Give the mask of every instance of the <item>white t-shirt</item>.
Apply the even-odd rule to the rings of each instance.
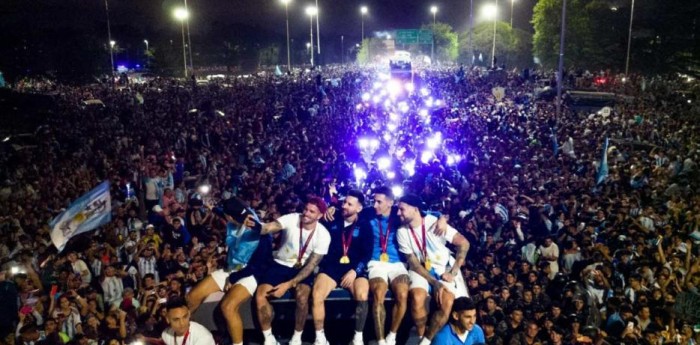
[[[88,285],[90,284],[92,279],[92,275],[87,265],[83,260],[79,259],[78,258],[75,262],[71,263],[72,268],[74,273],[79,274],[83,277],[82,278],[82,284],[84,285]],[[84,272],[87,271],[87,275],[83,276],[83,272]]]
[[[215,343],[212,335],[206,327],[196,322],[190,321],[189,335],[188,335],[186,343],[183,344],[184,336],[175,336],[174,331],[169,327],[162,333],[161,340],[167,345],[214,345]]]
[[[275,261],[280,264],[289,267],[293,267],[296,263],[300,247],[303,247],[312,231],[304,229],[301,240],[301,245],[299,239],[301,214],[297,213],[291,213],[276,219],[282,226],[283,230],[281,233],[282,238],[280,249],[273,254]],[[308,259],[312,252],[321,255],[327,255],[331,239],[329,232],[322,224],[317,223],[313,236],[303,255],[301,262],[303,266]]]
[[[447,248],[446,243],[451,243],[454,237],[458,233],[453,227],[448,226],[445,235],[439,236],[433,233],[430,228],[439,220],[435,216],[427,215],[424,219],[424,223],[426,231],[427,253],[432,267],[436,273],[440,275],[445,272],[448,264],[454,264],[454,258],[452,258],[450,250]],[[415,240],[408,226],[401,226],[396,232],[400,252],[406,254],[414,254],[421,262],[425,262],[421,249],[423,246],[422,228],[414,228]],[[416,242],[416,239],[420,244],[420,248]]]
[[[558,259],[553,261],[546,260],[550,263],[551,272],[549,278],[553,279],[559,271],[559,266],[558,262],[559,256],[559,249],[556,243],[552,243],[548,248],[542,245],[539,247],[540,253],[541,251],[542,256],[546,256],[550,257],[554,256]]]

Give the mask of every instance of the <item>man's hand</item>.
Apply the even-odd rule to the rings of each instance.
[[[256,224],[253,215],[248,214],[250,215],[247,215],[245,220],[244,221],[244,226],[248,227],[249,228],[254,228]]]
[[[268,298],[279,298],[283,296],[292,286],[291,282],[288,281],[283,283],[279,284],[269,291],[267,295]]]
[[[441,279],[446,282],[450,282],[451,283],[454,279],[454,277],[451,272],[447,271],[441,275]]]
[[[324,216],[324,220],[325,220],[329,222],[335,221],[334,220],[335,207],[331,206],[330,208],[329,206]]]
[[[340,285],[344,288],[349,289],[351,288],[353,283],[357,276],[357,274],[355,270],[350,270],[345,274],[343,276]]]
[[[431,229],[434,234],[438,236],[444,236],[446,233],[448,225],[447,222],[447,218],[444,214],[438,220],[436,223],[435,222],[431,228]]]
[[[435,292],[435,299],[438,306],[442,305],[442,296],[443,294],[448,292],[445,286],[438,281],[436,279],[436,283],[433,284],[433,288]]]

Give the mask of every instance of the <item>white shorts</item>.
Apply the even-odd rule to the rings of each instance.
[[[231,273],[226,272],[222,268],[211,273],[212,278],[213,278],[221,290],[221,291],[225,291],[225,288],[228,282],[228,279]],[[251,275],[246,277],[239,279],[234,285],[238,284],[243,286],[253,296],[258,285],[257,281],[254,276]]]
[[[258,285],[256,278],[252,275],[239,279],[235,284],[232,285],[240,285],[244,287],[252,297],[254,295]]]
[[[454,277],[453,282],[447,282],[442,280],[438,280],[454,295],[455,298],[464,297],[469,297],[468,292],[466,288],[465,282],[460,271],[457,276]],[[419,288],[424,290],[430,294],[431,292],[430,285],[427,280],[415,271],[409,271],[410,289]]]
[[[392,263],[373,260],[368,262],[368,277],[370,280],[376,278],[381,278],[388,284],[399,276],[409,274],[403,262],[398,262]]]
[[[211,273],[211,276],[215,281],[221,291],[225,291],[226,284],[227,284],[230,273],[228,273],[222,269],[219,269]]]

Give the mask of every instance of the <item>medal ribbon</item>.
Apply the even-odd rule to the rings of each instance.
[[[313,236],[315,232],[315,227],[311,232],[307,238],[305,243],[304,243],[302,247],[302,237],[303,229],[302,224],[300,218],[300,223],[299,228],[300,226],[299,241],[299,246],[300,246],[297,260],[297,264],[301,266],[301,261]]]
[[[182,345],[186,345],[186,340],[187,342],[190,332],[189,328],[188,330],[184,335],[183,340],[181,344]],[[177,345],[176,336],[177,335],[173,334],[174,338],[174,345]]]
[[[426,231],[424,222],[424,218],[421,223],[422,231],[422,235],[423,243],[421,247],[421,245],[412,227],[412,226],[409,225],[409,229],[411,230],[411,234],[414,240],[414,241],[421,253],[422,254],[424,263],[428,258],[427,257],[427,250]]]
[[[354,226],[350,226],[351,230],[347,232],[349,233],[347,239],[346,238],[345,230],[344,228],[341,232],[342,243],[343,249],[343,256],[348,256],[348,252],[351,245],[354,230],[358,228],[357,226],[353,224]]]
[[[383,234],[382,220],[383,219],[379,218],[377,220],[379,228],[380,244],[380,248],[381,246],[382,253],[387,253],[388,242],[390,231],[390,224],[388,219],[387,222],[387,229],[386,234]]]

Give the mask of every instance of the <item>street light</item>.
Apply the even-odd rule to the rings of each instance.
[[[321,52],[320,47],[320,35],[319,16],[319,9],[318,0],[316,0],[315,4],[316,12],[316,17],[317,37],[317,51],[320,57]]]
[[[108,41],[110,44],[110,51],[111,73],[113,76],[114,72],[114,59],[113,55],[112,42],[110,20],[109,11],[108,0],[105,0],[105,6],[107,21]]]
[[[192,48],[190,32],[189,20],[190,14],[187,2],[187,0],[183,0],[184,10],[188,13],[186,18],[185,19],[185,26],[187,37],[187,44],[189,55],[190,70],[194,73]]]
[[[182,40],[183,55],[184,71],[185,79],[188,75],[187,66],[187,51],[185,41],[185,22],[189,17],[189,12],[185,8],[179,7],[174,9],[173,14],[175,18],[181,22]]]
[[[634,11],[634,5],[635,1],[631,0],[631,7],[630,18],[628,36],[628,41],[626,58],[625,69],[625,76],[629,75],[628,74],[629,68],[630,54],[631,48],[632,30]]]
[[[436,14],[438,11],[438,7],[434,5],[432,7],[431,5],[430,11],[433,15],[433,23],[435,26],[436,20]]]
[[[511,9],[510,24],[511,30],[513,26],[513,20],[514,8],[514,4],[515,0],[511,0]]]
[[[114,64],[114,56],[113,58],[114,52],[114,48],[116,44],[117,43],[113,40],[111,40],[109,41],[110,49],[111,67],[112,74],[114,74],[115,67]]]
[[[146,48],[145,52],[146,62],[146,66],[148,65],[149,59],[149,54],[148,56],[149,50],[149,41],[146,39],[144,39],[144,41]]]
[[[361,14],[361,33],[362,41],[360,42],[364,43],[364,19],[368,12],[368,10],[367,6],[361,6],[360,10]],[[370,52],[369,54],[370,45],[368,42],[367,60],[369,60]]]
[[[310,41],[309,45],[311,49],[311,65],[313,68],[314,64],[314,49],[313,44],[314,40],[313,33],[313,17],[318,14],[318,10],[315,6],[310,6],[306,8],[306,14],[309,16],[310,20]]]
[[[430,7],[430,11],[433,15],[433,33],[431,43],[431,64],[434,60],[434,43],[435,39],[434,32],[436,21],[436,14],[438,10],[437,6],[434,5]]]
[[[492,63],[492,67],[495,67],[495,57],[496,35],[496,27],[498,15],[498,8],[497,3],[492,3],[494,4],[489,3],[482,7],[482,16],[486,19],[492,19],[494,24],[493,29],[493,33],[492,54],[491,59]]]
[[[288,11],[288,6],[291,1],[292,0],[281,0],[281,1],[285,6],[286,23],[287,45],[287,53],[288,67],[288,71],[291,71],[290,42],[289,20]]]

